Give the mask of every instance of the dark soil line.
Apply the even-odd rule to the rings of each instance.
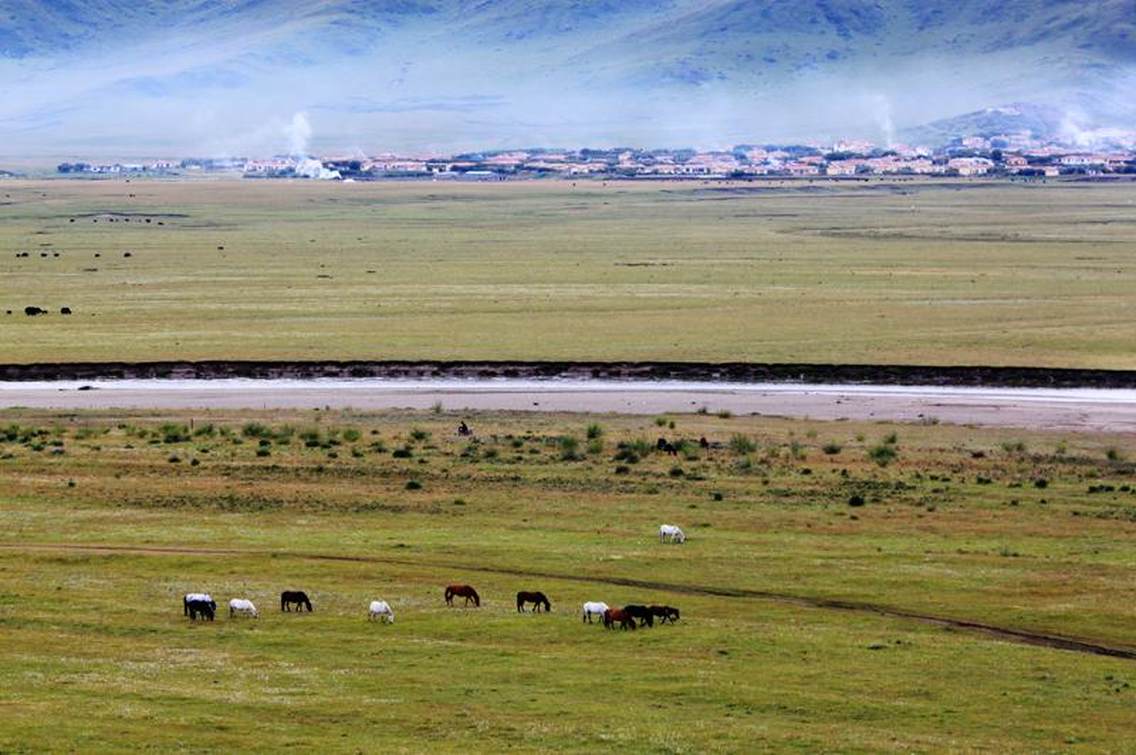
[[[132,546],[36,543],[0,543],[0,548],[11,550],[53,550],[122,553],[130,554],[256,556],[282,557],[355,563],[382,563],[403,566],[421,566],[498,574],[634,587],[673,593],[767,600],[813,608],[871,613],[884,617],[910,620],[954,630],[963,630],[1015,643],[1131,660],[1136,660],[1136,651],[1073,638],[1032,632],[961,619],[954,619],[871,603],[795,595],[787,593],[737,588],[675,584],[627,578],[584,575],[567,575],[550,572],[432,562],[382,556],[355,556],[279,551],[246,551],[237,549],[189,548],[166,546]]]
[[[0,365],[0,381],[125,379],[217,379],[221,378],[292,379],[342,378],[465,379],[519,378],[524,379],[599,379],[637,381],[675,380],[726,383],[752,383],[849,384],[1075,388],[1136,388],[1136,370],[1118,370],[1008,366],[987,366],[757,363],[743,362],[500,361],[490,360],[440,361],[266,361],[210,360],[202,361],[36,363]]]

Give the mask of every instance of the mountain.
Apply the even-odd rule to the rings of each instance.
[[[743,141],[861,136],[883,140],[906,128],[1011,101],[1076,113],[1077,121],[1099,126],[1129,125],[1135,118],[1131,94],[1136,83],[1136,6],[1129,0],[748,0],[230,0],[8,0],[0,10],[0,83],[6,106],[0,110],[0,150],[97,153],[232,152],[286,150],[294,114],[306,111],[316,149],[469,148],[542,143],[592,144],[711,145]]]

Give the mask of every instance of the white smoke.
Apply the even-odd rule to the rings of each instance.
[[[883,134],[885,146],[891,148],[896,142],[896,132],[892,112],[892,106],[889,98],[882,94],[878,94],[872,97],[872,111],[877,125]]]
[[[308,147],[312,132],[312,128],[305,112],[298,112],[293,115],[291,122],[284,127],[283,131],[289,143],[289,154],[298,160],[302,160],[308,156]]]

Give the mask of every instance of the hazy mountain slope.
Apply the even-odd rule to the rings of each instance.
[[[785,135],[888,134],[894,129],[1008,102],[1045,102],[1091,120],[1130,119],[1136,55],[1136,3],[1131,0],[951,0],[569,0],[553,3],[528,0],[172,0],[162,3],[119,0],[8,0],[0,12],[0,81],[9,105],[0,114],[0,135],[12,144],[70,144],[119,149],[121,144],[177,144],[179,149],[242,149],[269,145],[294,111],[310,110],[319,143],[329,146],[500,144],[521,142],[710,141]]]

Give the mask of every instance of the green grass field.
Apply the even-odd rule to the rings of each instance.
[[[1136,184],[928,182],[702,184],[678,183],[523,182],[494,185],[431,183],[344,184],[237,181],[53,181],[0,183],[0,313],[0,362],[189,359],[576,359],[961,364],[1136,368],[1132,337],[1136,314]],[[50,309],[48,317],[24,318],[28,304]],[[76,313],[66,320],[55,313],[64,305]]]
[[[0,424],[0,751],[173,750],[467,751],[572,749],[581,751],[1122,752],[1131,746],[1136,661],[1039,647],[867,611],[816,608],[791,597],[839,599],[1135,649],[1133,438],[914,426],[682,415],[660,418],[500,413],[471,416],[477,443],[453,435],[458,416],[428,412],[144,413],[49,414],[8,410]],[[679,624],[628,633],[582,625],[576,611],[583,600],[663,602],[682,608]],[[197,589],[255,600],[262,617],[193,625],[181,616],[180,594]],[[481,609],[445,608],[441,588],[454,580],[473,583],[485,597]],[[554,605],[550,615],[517,615],[511,597],[519,589],[547,591]],[[691,444],[676,457],[647,450],[659,434],[722,442],[709,452]],[[282,589],[305,589],[314,598],[314,614],[280,614],[276,597]],[[398,618],[392,626],[368,625],[365,608],[373,597],[391,601]],[[683,546],[659,545],[654,532],[663,520],[682,525],[690,538]],[[602,436],[588,440],[587,425],[599,424]],[[742,594],[767,590],[781,599]]]

